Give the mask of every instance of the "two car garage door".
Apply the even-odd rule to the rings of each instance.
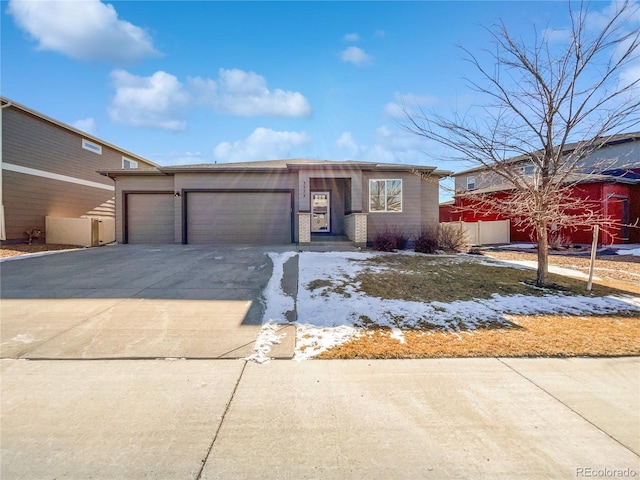
[[[276,244],[287,244],[292,242],[292,218],[291,193],[287,191],[195,192],[191,191],[184,194],[186,220],[183,224],[183,240],[190,244],[212,244],[216,245],[247,244],[267,245]],[[173,194],[137,194],[129,193],[128,198],[128,243],[174,243],[175,221],[175,199]],[[145,213],[153,212],[153,219],[145,218]]]

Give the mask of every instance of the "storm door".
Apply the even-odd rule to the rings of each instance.
[[[311,192],[311,212],[312,216],[311,233],[330,233],[331,229],[330,216],[330,191],[324,191],[320,192]]]

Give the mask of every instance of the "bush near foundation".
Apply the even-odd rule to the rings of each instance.
[[[376,234],[373,240],[373,249],[380,251],[389,252],[396,250],[401,250],[406,249],[409,237],[405,232],[396,228],[388,228]]]
[[[438,250],[439,244],[439,227],[437,226],[427,225],[429,226],[423,226],[420,232],[415,239],[414,250],[419,253],[433,254]]]

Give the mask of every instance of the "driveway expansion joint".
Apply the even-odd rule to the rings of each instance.
[[[248,362],[245,361],[237,380],[228,402],[227,403],[213,438],[210,444],[206,454],[201,463],[200,469],[197,476],[195,480],[201,480],[204,469],[208,461],[216,441],[218,437],[223,425],[228,412],[232,403],[234,399],[239,385],[242,378]]]

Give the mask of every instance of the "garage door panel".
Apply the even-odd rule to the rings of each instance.
[[[127,194],[127,227],[128,231],[127,240],[129,244],[174,244],[174,196],[170,194]]]
[[[291,244],[291,194],[287,192],[189,192],[187,206],[188,244]]]

